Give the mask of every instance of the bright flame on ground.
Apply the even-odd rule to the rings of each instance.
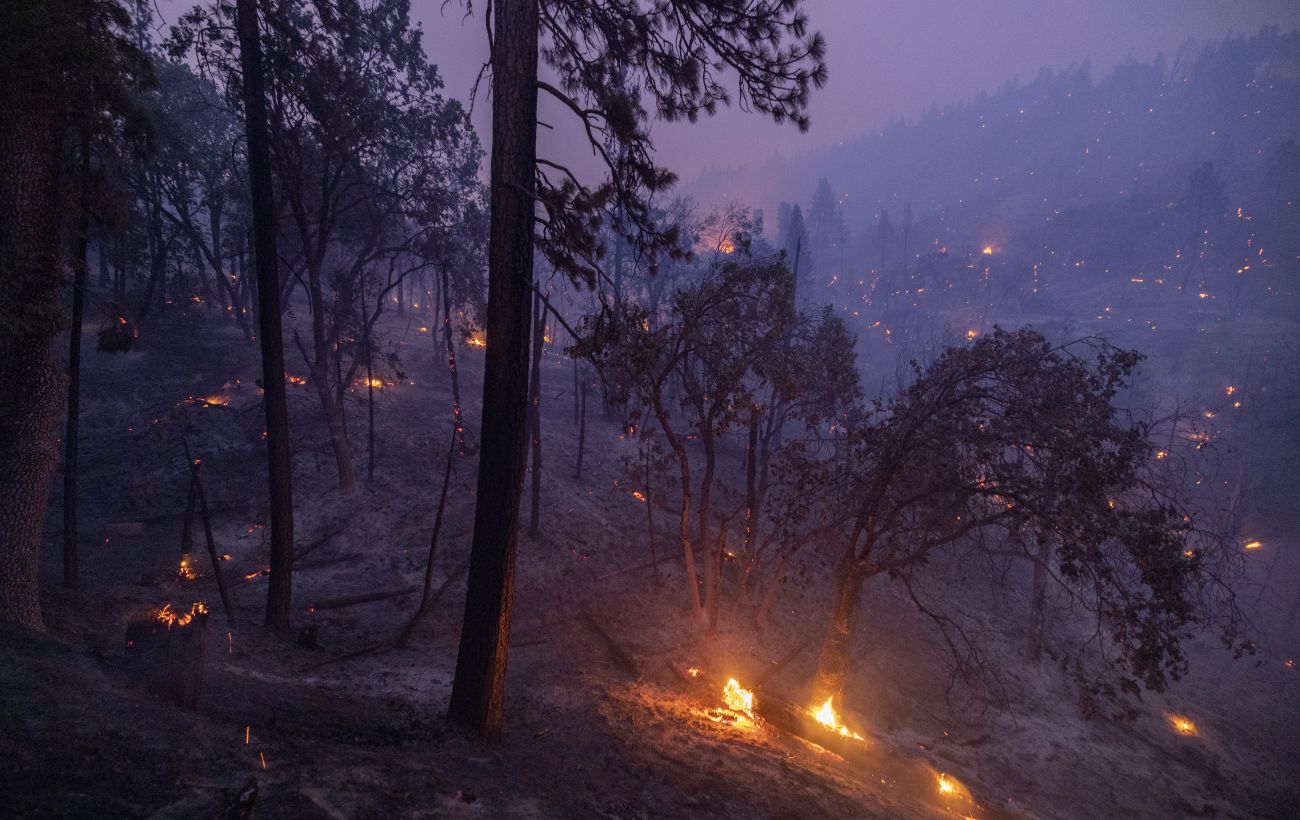
[[[954,779],[943,773],[938,774],[938,790],[941,796],[947,797],[951,797],[958,794],[958,783]]]
[[[982,250],[982,255],[992,255],[994,252],[994,248],[990,245],[986,245]]]
[[[476,334],[467,338],[467,343],[473,346],[480,347],[486,347],[486,338],[480,335]]]
[[[206,614],[208,610],[204,602],[195,602],[188,613],[178,613],[173,610],[171,604],[166,605],[155,613],[155,619],[171,628],[173,626],[186,626],[197,616]]]
[[[198,576],[192,565],[188,554],[181,559],[178,570],[178,577],[184,580],[193,580]]]
[[[725,685],[723,693],[723,699],[726,706],[733,711],[744,713],[753,718],[752,710],[754,701],[754,696],[752,691],[742,688],[736,678],[730,678]]]
[[[686,670],[688,675],[693,678],[698,678],[701,674],[701,670],[696,667],[691,667]]]
[[[842,724],[833,706],[833,698],[829,697],[819,709],[814,711],[810,710],[813,717],[821,724],[845,737],[862,740],[862,736],[850,730]]]
[[[1171,727],[1178,733],[1185,736],[1196,736],[1198,733],[1196,725],[1192,720],[1185,716],[1173,714],[1167,714],[1167,719]]]
[[[970,329],[966,331],[965,337],[969,341],[974,340],[978,335],[978,331],[974,329]]]
[[[1244,544],[1243,549],[1247,551],[1253,551],[1262,549],[1263,545],[1261,540],[1252,540]]]

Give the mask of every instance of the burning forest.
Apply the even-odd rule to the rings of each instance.
[[[1300,427],[1300,12],[1283,4],[1125,3],[894,7],[812,0],[491,0],[448,4],[407,0],[9,0],[0,18],[0,568],[0,802],[5,816],[91,818],[790,818],[1293,818],[1300,812]]]

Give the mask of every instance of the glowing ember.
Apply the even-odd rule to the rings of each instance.
[[[1171,727],[1179,734],[1186,736],[1196,736],[1198,733],[1197,728],[1194,722],[1185,716],[1173,714],[1167,714],[1166,717]]]
[[[752,691],[742,688],[736,678],[730,678],[725,685],[723,693],[723,699],[726,706],[733,711],[744,713],[752,718],[752,711],[754,700],[754,696]]]
[[[990,245],[986,245],[982,250],[982,255],[992,255],[994,252],[994,248]]]
[[[821,724],[845,737],[862,740],[862,736],[848,729],[841,721],[833,706],[832,697],[828,697],[824,704],[817,710],[809,710],[813,717]]]
[[[686,670],[688,675],[693,678],[698,678],[702,674],[700,669],[696,667],[691,667]]]
[[[1262,541],[1258,540],[1251,540],[1244,544],[1243,549],[1247,551],[1255,551],[1261,549],[1263,546]]]
[[[475,334],[467,339],[467,343],[472,346],[481,347],[486,347],[486,341],[485,337],[479,334]]]
[[[639,491],[634,491],[632,494],[635,499],[639,501],[645,501],[645,495]]]
[[[974,340],[978,335],[978,331],[974,329],[970,329],[966,331],[965,336],[968,341]]]
[[[202,602],[194,602],[189,611],[184,613],[178,613],[173,610],[171,604],[166,605],[155,613],[155,619],[160,622],[166,624],[169,629],[173,626],[187,626],[196,616],[205,615],[208,611],[206,605]]]
[[[190,556],[187,554],[181,559],[177,573],[178,577],[184,580],[193,580],[197,577],[197,573],[194,569],[191,562]]]

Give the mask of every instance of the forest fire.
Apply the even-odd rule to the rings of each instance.
[[[754,695],[752,691],[744,688],[740,685],[737,679],[733,677],[726,682],[723,691],[723,700],[728,709],[737,712],[743,713],[753,719]]]
[[[809,709],[810,714],[821,724],[845,737],[860,740],[865,740],[862,736],[847,728],[841,721],[833,706],[833,697],[828,697],[818,710]]]
[[[484,334],[476,333],[466,339],[467,344],[477,347],[486,347],[487,342]]]
[[[183,580],[194,580],[199,576],[194,568],[190,555],[186,554],[180,561],[177,573],[178,577]]]

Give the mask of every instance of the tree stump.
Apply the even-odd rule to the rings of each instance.
[[[197,708],[200,694],[206,640],[207,610],[203,604],[197,603],[187,612],[177,613],[168,606],[127,622],[125,647],[129,672],[134,683],[156,698],[192,710]]]

